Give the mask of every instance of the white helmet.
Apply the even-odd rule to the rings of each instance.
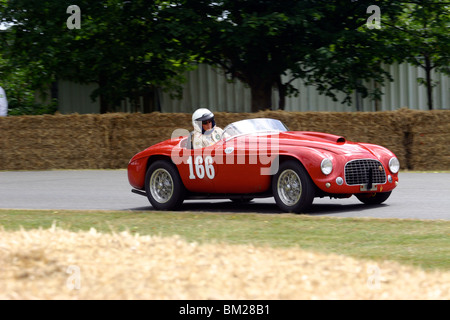
[[[214,129],[215,125],[214,115],[209,109],[203,108],[201,108],[196,110],[193,114],[192,119],[192,123],[195,131],[203,133],[202,122],[208,120],[212,120],[212,126]]]

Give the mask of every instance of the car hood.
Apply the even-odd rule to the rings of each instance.
[[[374,154],[366,146],[356,143],[347,141],[344,137],[331,134],[316,132],[297,131],[293,132],[282,132],[279,136],[280,140],[279,141],[280,146],[298,146],[325,150],[337,154]]]

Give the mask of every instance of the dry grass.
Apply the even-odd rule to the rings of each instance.
[[[450,299],[450,272],[428,272],[390,262],[374,263],[337,255],[318,254],[297,249],[284,249],[243,245],[203,244],[189,243],[178,237],[137,236],[128,233],[112,234],[102,234],[94,230],[75,233],[53,227],[47,230],[15,231],[0,231],[0,299],[250,299]],[[79,278],[73,272],[79,270]],[[78,284],[78,289],[69,287]]]

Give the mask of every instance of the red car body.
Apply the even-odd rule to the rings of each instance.
[[[229,125],[224,130],[224,135],[218,143],[202,149],[190,149],[189,144],[189,136],[176,137],[150,147],[134,156],[130,161],[128,167],[128,177],[134,192],[147,195],[152,205],[157,209],[174,209],[180,206],[184,199],[197,198],[226,198],[243,200],[258,197],[274,197],[281,209],[285,211],[298,212],[308,210],[313,198],[327,196],[341,198],[356,195],[362,202],[371,204],[384,202],[398,183],[398,160],[392,152],[381,146],[365,143],[357,143],[348,141],[343,137],[325,133],[297,131],[288,131],[280,121],[271,119],[253,119],[240,121]],[[150,175],[149,170],[156,161],[156,167],[157,173]],[[170,194],[183,199],[166,199]],[[180,189],[180,196],[176,195],[176,188]],[[163,169],[157,170],[163,165]]]

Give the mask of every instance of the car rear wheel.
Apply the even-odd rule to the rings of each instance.
[[[374,193],[362,194],[355,194],[355,195],[358,199],[359,200],[365,204],[373,205],[382,203],[388,199],[391,193],[391,191],[389,192]]]
[[[147,171],[146,176],[145,187],[147,196],[152,206],[158,210],[175,210],[180,207],[184,200],[186,191],[176,168],[173,164],[163,160],[159,160],[151,164]]]
[[[292,160],[281,164],[278,172],[274,177],[272,183],[272,189],[276,203],[284,211],[298,213],[305,211],[310,207],[313,201],[315,193],[314,185],[309,175],[299,162]]]

